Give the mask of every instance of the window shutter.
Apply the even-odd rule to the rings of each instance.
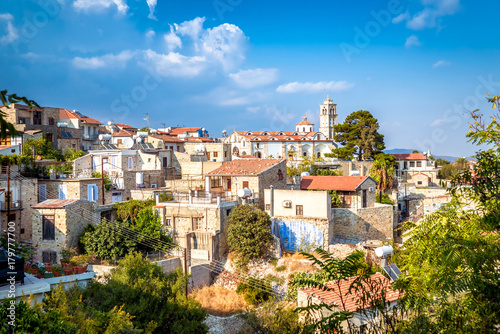
[[[88,201],[94,202],[93,197],[93,185],[87,185],[87,193],[88,199],[87,197]]]
[[[99,197],[98,199],[98,189],[97,185],[94,185],[93,190],[94,201],[98,201]]]
[[[45,201],[47,198],[47,192],[46,185],[44,184],[40,184],[39,186],[39,190],[38,201],[41,202]]]
[[[59,199],[67,199],[67,185],[61,185],[63,184],[59,185]]]
[[[55,232],[54,217],[49,217],[43,216],[42,221],[42,236],[43,240],[55,240]]]
[[[132,168],[133,163],[132,158],[133,157],[128,157],[128,169],[131,170]]]

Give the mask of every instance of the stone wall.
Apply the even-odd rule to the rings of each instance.
[[[231,144],[225,143],[219,142],[221,143],[202,143],[207,153],[207,157],[209,161],[213,161],[215,159],[216,163],[217,162],[231,161]],[[188,154],[195,154],[196,147],[200,145],[200,143],[190,142],[186,142],[184,145],[185,152]]]
[[[27,178],[29,179],[23,182],[15,180],[10,180],[10,185],[12,193],[12,201],[21,201],[21,206],[17,208],[12,207],[10,211],[11,218],[10,220],[15,222],[15,230],[14,234],[16,240],[26,241],[30,241],[32,237],[32,219],[33,209],[30,207],[38,202],[38,198],[37,185],[38,179],[34,178]],[[2,231],[7,229],[8,220],[7,211],[1,211],[1,227]],[[0,182],[0,187],[7,189],[7,181],[3,177]],[[4,199],[2,200],[5,204],[5,192],[0,196]]]
[[[338,208],[332,209],[333,215],[333,230],[334,238],[361,240],[374,240],[383,241],[393,238],[393,206],[381,204],[377,204],[376,206],[371,208],[350,209]]]
[[[188,179],[166,180],[165,181],[165,187],[171,189],[171,190],[184,191],[192,190],[196,188],[197,187],[204,186],[205,184],[205,179],[201,178],[196,178],[192,179]]]
[[[275,165],[263,172],[258,175],[259,181],[258,192],[259,196],[259,207],[264,210],[264,201],[261,199],[264,199],[264,189],[270,189],[271,184],[274,189],[288,189],[287,182],[287,177],[286,160],[284,160],[279,163]],[[282,179],[279,181],[278,170],[281,170]]]
[[[75,179],[67,179],[45,180],[39,180],[39,185],[46,185],[47,193],[47,199],[59,199],[59,185],[66,185],[67,189],[67,195],[66,199],[77,199],[88,200],[88,185],[96,185],[98,188],[98,201],[100,205],[102,202],[102,180],[99,178],[79,178]]]
[[[191,155],[186,153],[177,152],[173,152],[173,158],[172,165],[175,169],[177,175],[182,175],[184,179],[184,177],[189,175],[192,176],[198,176],[201,178],[206,174],[218,168],[222,165],[222,161],[214,162],[210,161],[200,162],[195,162],[191,161]]]
[[[211,285],[212,281],[212,276],[210,268],[208,265],[197,265],[190,268],[191,273],[191,277],[189,278],[188,285],[188,291],[192,291],[204,287],[202,286],[207,286]]]
[[[155,262],[158,265],[162,268],[163,273],[168,274],[169,274],[176,271],[176,269],[181,268],[183,268],[183,261],[184,260],[179,257],[175,257],[170,259],[162,260]]]
[[[96,224],[100,221],[100,217],[93,207],[93,203],[86,201],[81,201],[67,206],[63,209],[34,209],[32,220],[33,228],[33,245],[38,247],[38,255],[41,260],[43,251],[55,251],[58,255],[58,262],[60,259],[60,250],[67,247],[72,248],[77,247],[80,236],[87,225],[92,224]],[[55,216],[55,240],[43,240],[42,227],[43,215]]]

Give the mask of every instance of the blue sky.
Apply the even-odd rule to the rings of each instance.
[[[500,5],[497,1],[476,2],[461,0],[366,1],[311,1],[211,0],[197,1],[183,0],[44,0],[30,1],[4,0],[0,13],[0,69],[1,87],[34,99],[42,105],[74,109],[105,122],[111,120],[140,127],[146,125],[143,113],[150,112],[151,127],[184,125],[206,127],[212,136],[220,136],[222,130],[292,130],[304,113],[318,125],[319,105],[328,94],[336,102],[340,122],[352,111],[367,109],[378,119],[388,148],[414,148],[423,150],[430,146],[434,154],[463,156],[472,154],[478,149],[465,141],[469,121],[461,112],[481,108],[486,114],[491,111],[484,98],[486,93],[498,94],[500,90],[500,54],[496,18]]]

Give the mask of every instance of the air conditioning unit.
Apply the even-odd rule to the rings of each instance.
[[[292,202],[290,201],[283,201],[283,207],[287,208],[291,208],[292,206]]]

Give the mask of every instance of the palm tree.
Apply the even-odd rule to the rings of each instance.
[[[370,170],[371,175],[377,182],[377,189],[379,192],[379,202],[382,202],[382,193],[386,190],[392,188],[392,184],[394,180],[394,175],[396,162],[394,156],[387,154],[382,153],[377,155]]]

